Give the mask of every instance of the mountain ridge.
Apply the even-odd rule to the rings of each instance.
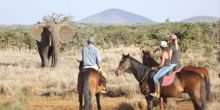
[[[99,13],[94,14],[84,18],[78,21],[78,23],[85,24],[119,24],[148,24],[159,23],[161,22],[156,22],[150,19],[140,15],[130,12],[119,9],[111,8],[112,9],[105,10]],[[209,16],[194,16],[192,17],[186,18],[182,20],[175,22],[187,22],[191,23],[202,22],[208,22],[208,23],[220,21],[220,19],[219,17]]]
[[[138,23],[145,24],[154,23],[154,21],[149,19],[150,18],[146,18],[140,15],[135,14],[130,12],[119,9],[116,9],[112,8],[114,9],[109,9],[104,11],[87,17],[79,21],[79,23],[92,24],[140,24]]]
[[[193,16],[195,17],[190,17],[182,20],[179,22],[216,22],[220,20],[220,18],[212,16]]]

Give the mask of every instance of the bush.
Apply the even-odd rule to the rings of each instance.
[[[198,48],[198,46],[204,47],[210,49],[215,43],[212,42],[220,42],[220,37],[219,39],[220,33],[218,32],[218,28],[220,25],[220,23],[212,23],[214,24],[206,23],[172,23],[168,22],[168,23],[155,24],[151,25],[145,25],[123,26],[114,26],[112,25],[108,26],[86,25],[78,25],[77,29],[80,34],[67,44],[61,44],[61,51],[72,50],[79,51],[78,49],[86,44],[86,40],[88,36],[92,35],[96,36],[96,43],[100,48],[105,49],[115,47],[122,45],[127,46],[134,45],[142,48],[147,46],[148,47],[156,46],[159,40],[163,40],[168,41],[170,35],[174,33],[178,36],[181,49],[181,52],[184,53],[188,51],[188,49]],[[0,48],[4,49],[6,48],[31,49],[36,48],[35,40],[31,38],[30,32],[31,26],[18,26],[13,28],[5,27],[7,28],[0,28]],[[53,15],[49,15],[44,17],[48,19]],[[72,25],[75,26],[77,25]]]

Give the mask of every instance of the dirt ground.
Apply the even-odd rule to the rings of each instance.
[[[31,96],[27,97],[25,103],[24,103],[28,110],[78,110],[78,104],[79,104],[77,95],[73,95],[69,96]],[[129,98],[121,97],[113,98],[101,96],[101,101],[102,109],[105,110],[118,110],[120,104],[128,102],[132,100],[134,100],[134,98]],[[177,104],[177,110],[193,110],[193,105],[188,102],[182,102]],[[9,100],[13,98],[12,96],[0,96],[0,101]],[[95,107],[94,107],[95,110],[97,108]],[[95,105],[96,106],[96,102]],[[123,110],[125,110],[124,108]]]

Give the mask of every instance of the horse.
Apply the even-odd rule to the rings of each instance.
[[[186,66],[182,68],[182,71],[192,71],[198,73],[205,81],[206,95],[206,99],[209,103],[211,100],[211,87],[209,75],[208,70],[204,67],[188,66]],[[145,65],[151,67],[149,68],[154,67],[159,65],[151,56],[149,51],[146,51],[142,50],[143,55],[142,59],[142,63]]]
[[[205,82],[203,78],[198,74],[196,72],[184,70],[185,71],[181,71],[175,76],[177,76],[174,80],[174,81],[171,85],[163,87],[161,87],[161,92],[160,97],[162,97],[166,102],[166,98],[173,97],[177,97],[183,92],[188,93],[193,103],[195,110],[206,110],[206,99]],[[147,66],[144,65],[129,55],[130,54],[126,55],[123,54],[122,58],[115,72],[116,76],[123,75],[124,71],[130,69],[131,73],[132,72],[139,84],[141,92],[145,97],[148,105],[148,110],[152,110],[153,108],[153,97],[148,94],[152,92],[153,92],[154,89],[151,77],[151,68]]]
[[[92,110],[93,103],[94,97],[96,97],[97,105],[98,110],[101,110],[100,97],[101,90],[102,88],[102,84],[101,86],[99,79],[100,81],[100,75],[99,77],[98,71],[92,68],[84,68],[83,70],[83,62],[78,60],[79,64],[80,62],[79,69],[78,80],[77,89],[79,96],[79,110],[83,110],[83,96],[84,98],[84,110]]]

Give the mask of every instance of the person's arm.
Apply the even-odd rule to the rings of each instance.
[[[165,61],[165,57],[163,52],[162,55],[161,61],[159,65],[155,67],[152,67],[151,70],[157,70],[162,67],[163,67]]]
[[[165,52],[163,52],[161,61],[158,67],[160,68],[163,67],[163,66],[165,62]]]
[[[176,38],[175,40],[175,46],[178,51],[179,46],[178,48],[178,43]]]
[[[96,54],[96,62],[99,69],[101,68],[101,56],[99,51],[97,49]]]
[[[169,58],[171,61],[173,51],[171,47],[169,50]]]

